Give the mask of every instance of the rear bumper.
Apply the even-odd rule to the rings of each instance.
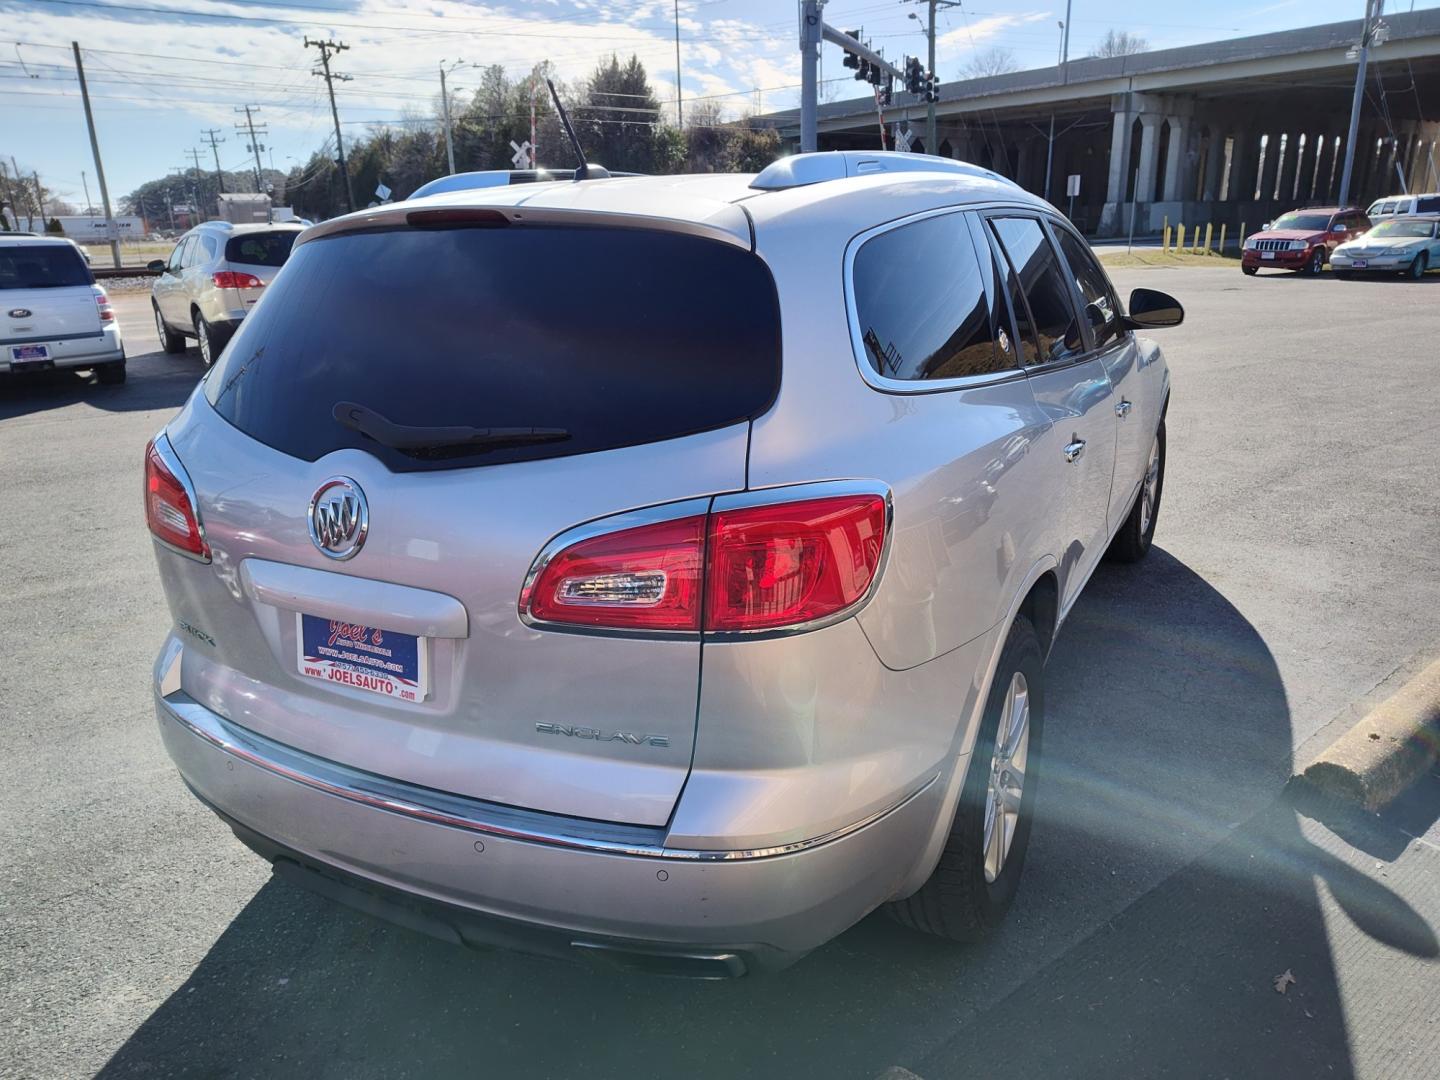
[[[49,353],[48,362],[41,366],[52,368],[87,368],[102,364],[124,360],[125,356],[122,339],[118,330],[107,327],[105,331],[92,336],[46,340],[23,339],[25,343],[45,345]],[[8,373],[12,370],[10,343],[0,342],[0,373]]]
[[[388,781],[282,747],[218,716],[176,689],[165,697],[157,686],[157,717],[166,748],[193,792],[232,825],[242,840],[273,862],[278,872],[348,904],[451,941],[602,960],[634,968],[713,978],[784,966],[843,931],[896,893],[912,870],[938,815],[942,784],[932,782],[878,815],[824,837],[759,852],[675,850],[664,846],[663,832],[529,813]]]

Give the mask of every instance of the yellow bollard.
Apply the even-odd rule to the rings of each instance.
[[[1237,244],[1243,256],[1243,246],[1246,236],[1246,225],[1244,221],[1242,221],[1239,231],[1237,234]]]
[[[1170,227],[1168,221],[1168,214],[1162,218],[1163,239],[1162,246],[1162,253],[1168,253],[1171,233]]]
[[[1210,252],[1213,235],[1213,223],[1207,222],[1206,227],[1203,253],[1208,256]]]
[[[1225,249],[1226,241],[1227,223],[1222,223],[1219,240],[1218,254],[1223,257]]]
[[[1177,224],[1177,233],[1176,254],[1182,254],[1185,244],[1185,227],[1182,221]]]

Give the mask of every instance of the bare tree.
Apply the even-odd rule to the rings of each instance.
[[[1019,65],[1012,50],[1001,46],[993,46],[988,49],[977,53],[962,65],[959,70],[960,79],[969,79],[989,77],[1009,73],[1019,70]]]
[[[1112,28],[1106,34],[1092,52],[1091,56],[1099,58],[1120,57],[1145,52],[1150,48],[1148,40],[1136,34]]]

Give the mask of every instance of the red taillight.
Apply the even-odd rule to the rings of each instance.
[[[833,497],[717,511],[709,517],[705,627],[706,631],[743,631],[776,628],[810,622],[842,611],[866,596],[878,570],[886,527],[886,501],[878,495]]]
[[[532,618],[543,621],[605,627],[696,631],[700,625],[701,580],[705,517],[701,515],[636,527],[583,540],[558,552],[545,565],[521,599]]]
[[[521,609],[534,621],[613,629],[694,631],[702,628],[707,631],[726,632],[773,629],[811,622],[844,611],[866,596],[878,571],[888,521],[885,498],[871,493],[733,508],[621,530],[578,541],[550,557],[521,595]]]
[[[212,555],[201,530],[194,507],[184,485],[164,460],[153,439],[147,446],[145,460],[145,509],[147,525],[154,535],[179,550],[208,561]]]
[[[229,271],[223,271],[212,274],[213,282],[217,288],[243,289],[248,288],[263,288],[265,283],[254,275],[248,273]]]
[[[109,322],[114,320],[114,312],[108,297],[103,288],[96,286],[91,286],[94,292],[99,313],[99,317],[102,322]]]

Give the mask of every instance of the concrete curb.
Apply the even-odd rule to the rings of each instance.
[[[1399,691],[1366,714],[1356,725],[1321,752],[1293,778],[1322,793],[1358,805],[1372,812],[1383,808],[1430,768],[1440,753],[1440,661],[1435,661],[1407,682]]]

